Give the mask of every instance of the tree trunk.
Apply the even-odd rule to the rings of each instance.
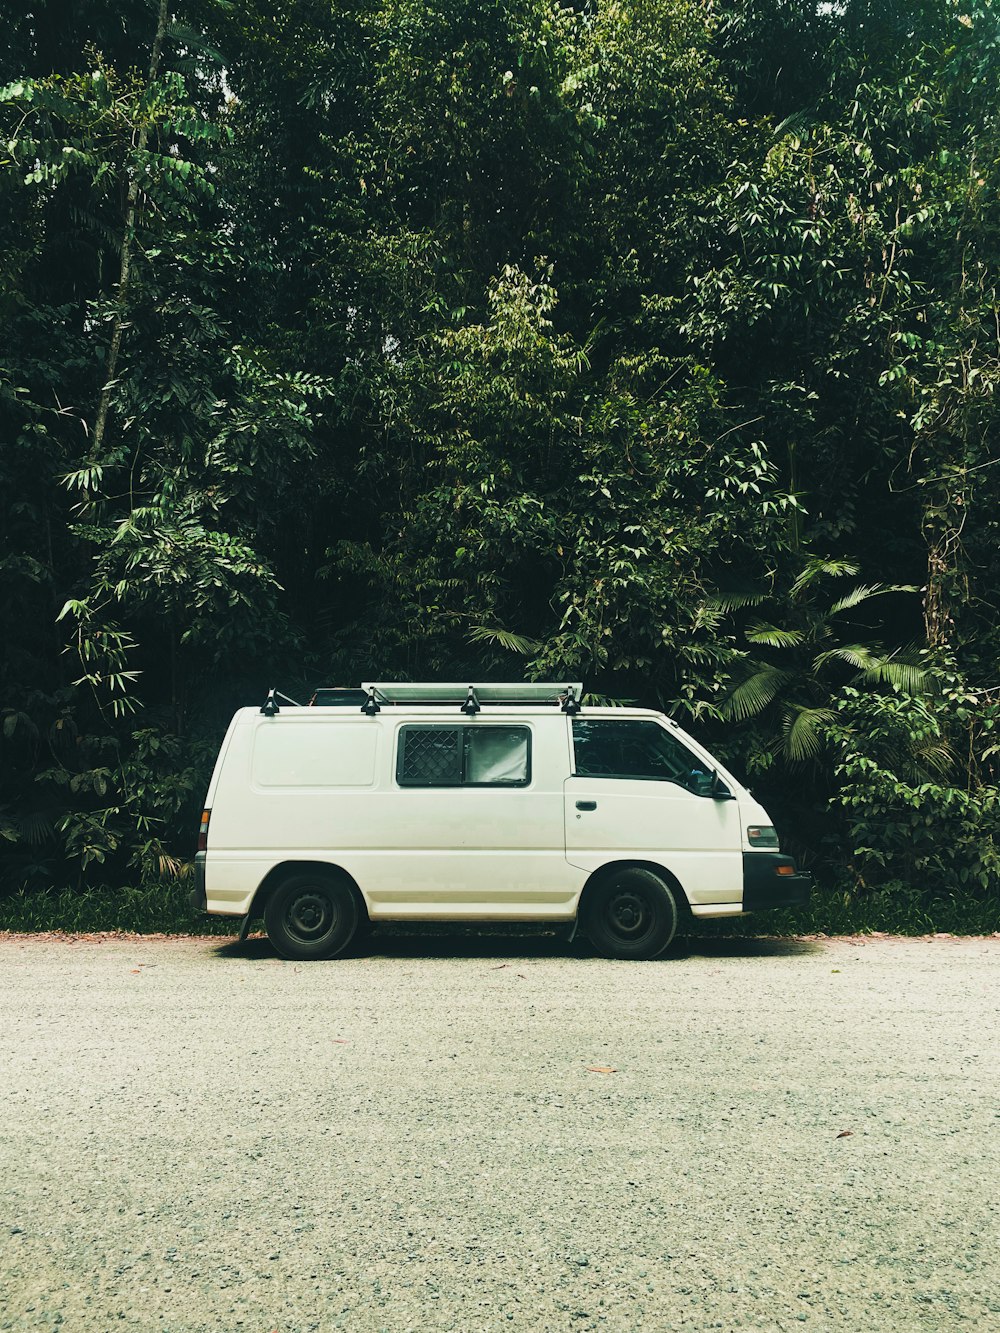
[[[128,289],[134,248],[139,204],[139,160],[146,149],[149,127],[145,120],[139,129],[133,165],[128,187],[115,317],[102,388],[94,428],[91,452],[93,457],[99,458],[105,434],[111,394],[114,386],[123,333],[126,323]],[[149,69],[149,84],[153,83],[158,73],[168,20],[168,0],[160,0],[156,28]]]
[[[968,589],[963,590],[962,555],[962,532],[967,508],[964,490],[964,473],[956,470],[952,478],[944,482],[936,497],[924,508],[921,529],[927,550],[927,578],[924,590],[924,619],[927,644],[932,649],[950,647],[953,641],[955,608],[967,599]]]

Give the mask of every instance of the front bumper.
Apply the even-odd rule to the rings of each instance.
[[[205,865],[207,853],[203,852],[197,852],[195,858],[194,868],[195,872],[195,885],[189,896],[191,905],[194,911],[207,912],[207,902],[205,882]]]
[[[793,859],[778,852],[753,851],[743,853],[743,912],[806,905],[810,898],[812,878],[808,873],[797,872]]]

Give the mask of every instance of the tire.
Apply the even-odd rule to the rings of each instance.
[[[268,899],[264,913],[264,922],[268,937],[280,955],[291,960],[316,960],[336,957],[344,953],[357,932],[360,913],[357,899],[349,883],[333,873],[317,868],[291,874],[281,882]]]
[[[596,951],[605,958],[641,960],[653,959],[662,953],[673,940],[678,924],[678,909],[675,894],[659,875],[642,867],[629,867],[619,871],[592,888],[585,902],[582,925]]]

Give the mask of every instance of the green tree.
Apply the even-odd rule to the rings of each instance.
[[[161,66],[168,37],[166,5],[156,11],[148,74],[121,73],[95,54],[87,72],[14,81],[1,95],[11,124],[5,189],[32,227],[33,249],[8,292],[19,324],[30,330],[40,312],[29,303],[34,287],[53,282],[45,263],[64,243],[65,195],[88,202],[73,232],[95,261],[64,285],[73,300],[44,307],[71,353],[54,365],[12,331],[15,352],[5,384],[7,420],[28,473],[40,467],[46,521],[58,524],[61,552],[49,541],[47,567],[28,548],[10,551],[10,576],[49,593],[43,623],[72,622],[69,673],[46,662],[47,689],[14,690],[4,722],[10,740],[31,734],[37,742],[18,775],[5,823],[8,839],[44,848],[38,874],[55,874],[59,855],[74,861],[80,873],[120,852],[144,868],[176,863],[156,835],[173,811],[162,784],[136,770],[136,754],[152,754],[149,727],[133,734],[132,713],[148,704],[153,724],[183,735],[189,682],[208,665],[271,645],[283,621],[275,606],[275,576],[257,550],[284,512],[289,468],[310,458],[313,404],[325,394],[317,378],[281,366],[237,337],[222,316],[228,274],[237,264],[215,196],[213,154],[225,149],[225,129],[189,97],[183,75]]]

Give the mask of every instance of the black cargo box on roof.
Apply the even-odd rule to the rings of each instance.
[[[364,705],[368,696],[366,691],[358,688],[323,687],[316,689],[310,701],[310,706],[351,706],[358,708]]]

